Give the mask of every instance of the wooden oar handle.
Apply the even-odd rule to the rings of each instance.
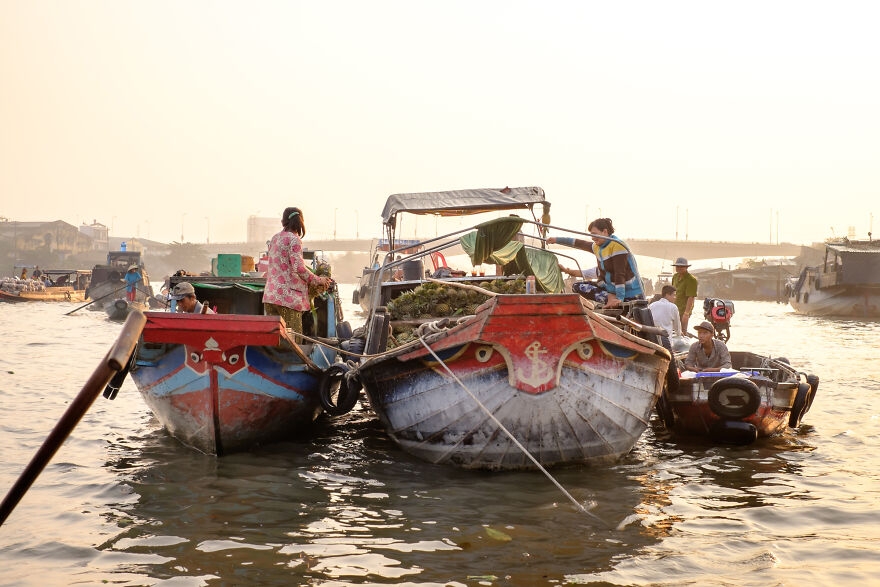
[[[140,310],[132,310],[128,316],[117,339],[108,353],[107,358],[107,363],[109,367],[115,371],[120,371],[128,364],[130,357],[139,338],[146,322],[146,317]]]

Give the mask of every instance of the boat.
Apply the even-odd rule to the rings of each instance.
[[[102,305],[110,320],[115,321],[124,322],[131,311],[136,310],[143,312],[150,309],[148,305],[142,302],[130,301],[125,298],[116,298],[109,302]]]
[[[206,454],[219,455],[248,450],[256,446],[300,436],[324,410],[337,415],[349,410],[338,401],[339,380],[325,374],[329,367],[339,362],[340,333],[351,329],[343,322],[334,283],[332,290],[315,298],[313,314],[318,320],[304,321],[307,338],[302,338],[288,330],[280,317],[263,315],[262,295],[266,278],[250,276],[180,276],[170,276],[165,285],[170,289],[184,280],[191,283],[199,300],[217,314],[199,314],[147,311],[145,326],[130,365],[130,374],[145,402],[168,432],[184,444]],[[313,267],[318,268],[318,258],[312,257]]]
[[[666,349],[624,328],[618,317],[605,315],[578,293],[566,292],[556,254],[546,249],[547,231],[565,231],[549,224],[549,204],[541,187],[523,187],[390,195],[382,213],[389,249],[373,283],[366,322],[353,347],[363,348],[364,356],[345,376],[346,386],[364,390],[370,407],[399,448],[423,460],[468,468],[494,470],[530,469],[569,464],[596,464],[616,460],[631,450],[646,427],[663,387],[671,356]],[[448,216],[474,215],[475,225],[432,239],[400,245],[395,233],[402,213]],[[455,250],[457,246],[467,252],[473,271],[445,269],[438,277],[426,277],[424,268],[430,256]],[[513,214],[479,222],[481,215],[511,211],[526,212],[531,220]],[[426,301],[431,295],[442,294],[461,303]],[[409,268],[408,275],[392,277],[401,268]]]
[[[142,277],[142,282],[138,283],[134,300],[138,309],[149,307],[155,309],[162,307],[161,303],[154,295],[149,276],[140,251],[118,250],[120,251],[108,251],[105,263],[95,265],[91,271],[91,281],[86,293],[86,298],[94,302],[87,309],[98,311],[104,311],[110,316],[116,316],[118,310],[116,302],[119,298],[125,300],[126,286],[124,277],[130,267],[136,266]]]
[[[0,301],[15,302],[41,301],[46,302],[83,302],[86,298],[86,293],[90,280],[91,272],[87,270],[67,269],[48,269],[43,271],[39,279],[4,278],[0,283]]]
[[[807,375],[792,367],[785,358],[768,356],[746,351],[730,351],[732,368],[718,372],[682,372],[679,380],[665,391],[663,398],[658,404],[658,411],[666,428],[678,434],[704,436],[716,442],[741,445],[751,444],[759,438],[772,437],[799,426],[816,396],[819,380],[816,375]],[[687,352],[676,354],[676,361],[682,371]]]
[[[667,431],[686,436],[701,436],[719,443],[746,445],[763,438],[779,435],[789,428],[799,427],[805,414],[809,411],[818,390],[819,377],[794,369],[786,358],[759,354],[754,352],[730,350],[731,368],[719,371],[691,372],[685,369],[685,360],[694,339],[679,335],[665,341],[652,331],[645,332],[647,338],[665,346],[673,352],[674,360],[667,374],[666,384],[655,410]],[[733,302],[707,297],[704,301],[704,316],[714,329],[713,337],[723,341],[730,340],[730,319],[734,313]],[[650,310],[638,308],[632,312],[633,319],[646,326],[653,327],[654,323]]]
[[[874,318],[880,317],[880,241],[873,241],[869,231],[867,240],[852,240],[848,238],[831,239],[825,242],[824,260],[818,265],[804,267],[796,279],[788,280],[785,290],[789,304],[795,312],[813,316],[831,316],[835,317]]]

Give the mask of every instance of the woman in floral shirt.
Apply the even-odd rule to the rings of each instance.
[[[269,243],[268,254],[268,267],[264,292],[262,298],[266,315],[277,315],[283,318],[287,327],[302,334],[302,313],[310,310],[310,284],[312,288],[312,294],[326,290],[331,282],[330,278],[317,276],[308,269],[302,255],[302,243],[301,238],[305,236],[306,230],[302,211],[295,207],[287,207],[282,216],[282,231],[274,235]]]

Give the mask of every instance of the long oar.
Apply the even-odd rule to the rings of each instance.
[[[146,296],[147,300],[155,300],[155,302],[159,304],[163,307],[168,307],[169,303],[165,300],[163,300],[157,297],[144,288],[138,287],[137,289]]]
[[[0,526],[3,523],[68,436],[99,394],[103,391],[115,373],[125,368],[146,322],[144,314],[138,311],[131,311],[111,349],[94,371],[82,389],[70,405],[6,496],[0,506]]]
[[[116,294],[127,286],[123,286],[105,295],[91,301],[64,314],[65,315],[69,315],[92,304],[102,300],[112,295]]]

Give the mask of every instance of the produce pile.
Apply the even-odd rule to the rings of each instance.
[[[478,306],[487,300],[489,296],[478,291],[455,286],[450,283],[429,282],[399,296],[388,303],[388,311],[392,322],[405,322],[401,324],[394,324],[392,335],[393,340],[389,341],[389,346],[399,346],[418,337],[414,332],[421,322],[446,318],[455,318],[474,314]],[[485,290],[503,294],[525,294],[525,279],[523,275],[514,279],[498,279],[468,283]]]

